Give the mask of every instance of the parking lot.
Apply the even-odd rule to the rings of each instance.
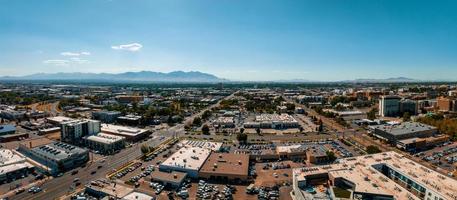
[[[423,160],[432,164],[433,165],[451,172],[455,170],[457,166],[457,143],[455,142],[453,143],[449,142],[442,145],[440,146],[427,151],[421,152],[414,155],[416,157],[418,157]]]

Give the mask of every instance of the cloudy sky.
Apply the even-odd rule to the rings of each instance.
[[[205,72],[233,80],[277,80],[296,79],[319,80],[343,80],[359,78],[384,78],[401,76],[425,80],[446,79],[457,80],[457,1],[385,0],[238,0],[52,0],[31,1],[27,0],[0,0],[0,75],[23,75],[35,73],[70,72],[109,72],[113,73],[145,70],[167,72],[176,70]]]

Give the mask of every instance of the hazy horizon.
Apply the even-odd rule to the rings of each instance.
[[[190,1],[100,0],[61,1],[58,5],[52,1],[4,1],[0,2],[0,76],[20,76],[38,73],[73,72],[92,73],[117,73],[139,71],[169,72],[174,71],[198,71],[215,75],[221,78],[237,81],[267,81],[288,80],[335,81],[359,79],[378,79],[404,77],[420,80],[456,80],[457,68],[457,13],[457,1],[430,2],[426,1],[363,1],[359,0],[341,1],[269,1],[221,1],[199,0]]]

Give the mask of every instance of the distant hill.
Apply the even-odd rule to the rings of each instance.
[[[397,83],[414,82],[419,82],[420,80],[413,79],[404,77],[395,77],[395,78],[377,79],[359,79],[343,81],[341,82],[347,82],[364,83]]]
[[[39,73],[30,75],[22,76],[8,76],[0,77],[0,80],[51,80],[74,81],[96,81],[119,82],[188,82],[223,82],[228,80],[219,78],[214,75],[206,73],[195,71],[183,72],[185,71],[175,71],[167,73],[160,72],[146,71],[141,71],[137,72],[128,72],[115,74],[109,73],[82,73],[78,72],[70,73]]]

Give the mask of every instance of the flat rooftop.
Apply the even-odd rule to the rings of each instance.
[[[60,142],[54,142],[49,144],[33,148],[31,151],[37,154],[42,155],[48,158],[50,158],[57,161],[59,160],[63,160],[73,156],[79,155],[84,153],[88,151],[86,150],[75,146]]]
[[[52,143],[53,141],[45,137],[38,137],[40,138],[36,138],[24,140],[20,142],[20,146],[21,145],[30,149],[33,148],[40,146],[46,145]]]
[[[123,197],[122,200],[149,200],[153,199],[153,197],[143,193],[137,192],[133,192]]]
[[[355,184],[355,190],[361,192],[380,194],[393,195],[395,199],[409,199],[410,196],[413,199],[421,199],[416,196],[373,167],[384,165],[397,172],[407,177],[423,187],[435,191],[435,193],[440,194],[447,199],[454,199],[457,197],[455,192],[457,187],[457,181],[448,177],[446,177],[437,172],[427,168],[409,159],[398,153],[392,151],[383,153],[340,159],[337,164],[304,168],[298,168],[293,170],[294,177],[299,181],[304,181],[309,176],[320,174],[325,174],[337,178],[343,178]]]
[[[125,139],[125,137],[110,134],[102,133],[98,133],[97,135],[93,135],[86,137],[86,140],[88,140],[99,143],[110,144],[115,143],[121,141]]]
[[[194,140],[183,140],[180,145],[181,146],[196,147],[205,148],[209,149],[213,151],[217,151],[221,148],[222,144],[223,143],[217,142],[202,141]]]
[[[4,174],[18,170],[26,168],[31,168],[34,166],[27,162],[25,158],[19,155],[8,149],[0,149],[0,175]]]
[[[101,132],[110,133],[125,136],[129,137],[133,137],[148,132],[148,130],[125,126],[114,125],[110,124],[101,124]]]
[[[430,126],[425,124],[414,122],[404,122],[404,123],[392,125],[379,125],[371,126],[372,129],[378,129],[386,132],[393,135],[402,135],[417,132],[426,131],[436,129],[436,127]]]
[[[206,161],[200,170],[201,173],[212,173],[230,175],[237,175],[246,176],[248,175],[249,159],[249,155],[245,154],[220,153],[212,153]]]
[[[262,122],[266,123],[273,122],[297,122],[295,118],[294,119],[291,115],[285,114],[260,114],[262,115],[257,115],[255,119],[256,122]]]
[[[180,183],[186,178],[187,174],[187,173],[175,171],[169,172],[164,172],[157,170],[151,174],[152,179],[155,180],[166,182]]]
[[[122,184],[117,183],[115,187],[114,188],[114,183],[110,183],[112,182],[107,180],[101,179],[103,180],[99,180],[91,181],[89,184],[85,185],[86,189],[90,189],[101,192],[107,195],[114,197],[124,197],[133,192],[133,189]]]
[[[211,150],[206,148],[184,146],[176,152],[161,164],[161,166],[167,166],[176,168],[180,168],[193,170],[197,170],[197,171],[201,168],[211,152]]]
[[[62,123],[66,122],[75,121],[75,119],[67,117],[61,116],[57,116],[55,117],[50,117],[46,118],[47,120],[58,123]]]
[[[9,132],[16,131],[16,127],[14,125],[8,124],[6,125],[0,125],[0,134],[6,133]]]

